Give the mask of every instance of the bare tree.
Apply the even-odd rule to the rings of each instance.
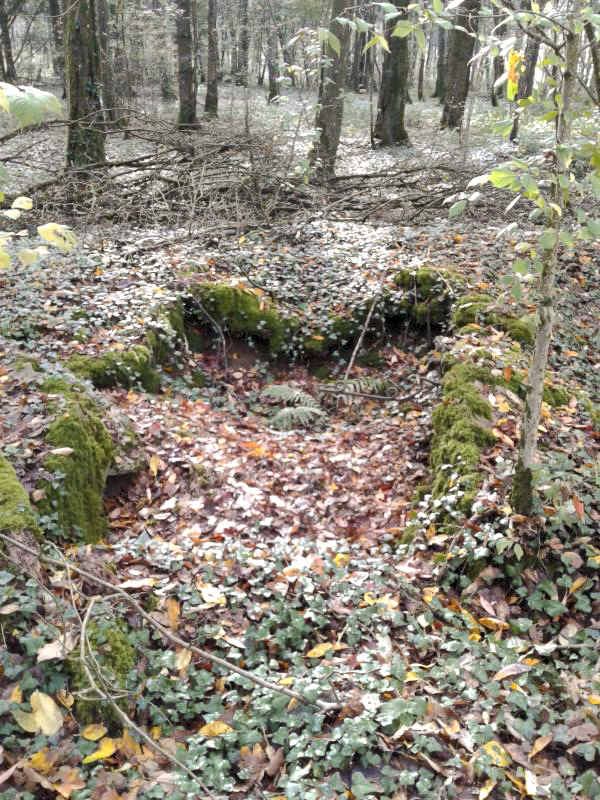
[[[478,25],[478,17],[481,4],[481,0],[465,0],[457,10],[455,17],[455,27],[452,33],[448,62],[448,76],[441,122],[441,128],[459,128],[461,124],[469,88],[470,62],[473,53]]]
[[[408,37],[393,36],[396,20],[386,23],[386,38],[388,43],[389,51],[385,51],[382,68],[377,118],[374,135],[382,144],[387,146],[408,142],[408,135],[405,128],[404,122],[409,64]],[[398,6],[404,13],[402,19],[406,17],[406,8],[409,0],[403,0]]]
[[[197,125],[197,80],[192,29],[191,0],[177,0],[176,25],[176,41],[178,65],[179,109],[177,124],[180,129],[190,128]]]
[[[212,117],[216,117],[218,112],[218,76],[219,60],[217,30],[217,0],[208,0],[207,29],[208,46],[207,61],[206,89],[205,104],[205,112]]]

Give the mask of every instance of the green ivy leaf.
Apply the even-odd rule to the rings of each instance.
[[[557,234],[555,230],[551,228],[547,228],[542,234],[540,238],[539,243],[540,247],[545,250],[549,250],[553,249],[556,243],[557,239]]]
[[[463,199],[456,202],[450,207],[448,214],[449,218],[453,218],[461,214],[464,210],[467,204],[467,200]]]

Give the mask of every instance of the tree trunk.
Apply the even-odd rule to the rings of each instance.
[[[458,8],[455,18],[455,24],[464,30],[453,30],[449,59],[447,87],[444,104],[441,122],[441,128],[457,129],[461,126],[469,85],[470,60],[473,54],[478,23],[478,17],[481,0],[467,0]]]
[[[319,103],[316,114],[315,125],[319,135],[309,155],[309,161],[318,176],[325,179],[333,177],[335,164],[340,137],[344,103],[344,90],[350,30],[348,26],[337,21],[347,6],[346,0],[333,0],[329,31],[336,36],[340,44],[339,54],[333,49],[328,41],[323,44],[323,59],[319,87]]]
[[[502,56],[499,52],[493,59],[493,69],[491,95],[491,103],[493,107],[497,107],[499,98],[502,94],[502,87],[495,87],[496,82],[504,73],[504,60]],[[493,19],[493,23],[497,36],[501,38],[506,35],[507,27],[505,22],[501,24],[502,14],[494,14]]]
[[[389,146],[408,142],[408,136],[404,123],[404,116],[407,94],[408,64],[408,37],[398,37],[392,35],[397,19],[386,23],[386,37],[390,51],[384,51],[384,56],[382,68],[377,117],[374,133],[375,138],[379,139],[383,146]],[[403,0],[398,5],[400,9],[406,9],[409,0]]]
[[[440,103],[444,103],[446,87],[446,74],[445,70],[446,64],[446,55],[447,31],[440,26],[438,27],[437,50],[436,75],[435,89],[432,97],[439,99]]]
[[[519,78],[519,83],[517,91],[517,101],[525,99],[532,95],[535,76],[535,70],[538,59],[540,44],[539,40],[528,35],[525,48],[524,63],[524,71]],[[514,117],[512,129],[510,135],[510,141],[515,141],[518,134],[520,112],[517,112]]]
[[[293,65],[293,58],[289,48],[286,47],[286,40],[285,31],[281,23],[278,20],[277,27],[277,32],[282,53],[283,60],[286,70],[286,75],[290,78],[292,86],[296,87],[296,76],[294,70],[292,69]]]
[[[197,82],[192,32],[191,9],[191,0],[177,0],[176,25],[176,40],[178,67],[179,108],[177,123],[177,128],[185,129],[197,126],[197,113],[196,109],[197,97]]]
[[[417,96],[419,101],[424,101],[424,83],[425,61],[425,54],[421,53],[419,62],[418,75],[417,92]]]
[[[248,15],[248,0],[239,0],[239,36],[238,59],[236,81],[238,85],[246,87],[248,83],[248,68],[249,46]]]
[[[13,83],[17,83],[17,74],[14,62],[10,32],[10,25],[6,5],[6,0],[0,0],[0,36],[4,59],[4,70],[7,82]]]
[[[279,73],[278,61],[277,57],[278,53],[278,39],[277,32],[272,25],[268,34],[267,53],[268,87],[267,102],[270,103],[279,97],[278,81]]]
[[[539,308],[539,321],[531,364],[528,375],[527,389],[521,426],[517,463],[511,491],[511,504],[517,513],[529,516],[533,509],[533,474],[548,352],[551,341],[555,315],[554,302],[559,236],[564,204],[563,191],[559,186],[559,180],[565,167],[558,158],[552,189],[552,204],[547,206],[547,228],[555,233],[553,247],[542,250],[541,300]],[[566,36],[565,61],[562,78],[561,101],[557,118],[556,145],[566,144],[570,135],[569,114],[574,94],[580,35],[573,30],[577,19],[578,4],[575,0],[569,21],[572,28]]]
[[[103,119],[101,97],[101,78],[100,53],[96,30],[96,10],[94,0],[77,0],[69,3],[66,19],[65,41],[66,49],[66,80],[70,123],[68,128],[67,159],[67,167],[80,167],[105,161]]]
[[[48,0],[48,15],[50,20],[52,35],[52,61],[54,76],[61,81],[64,89],[65,73],[64,39],[63,30],[63,19],[59,0]]]
[[[124,0],[116,0],[115,4],[111,4],[109,18],[111,26],[111,34],[113,35],[114,49],[113,69],[116,87],[119,86],[118,95],[124,106],[128,105],[134,95],[128,52],[129,44],[127,39],[126,8]]]
[[[585,33],[589,43],[592,66],[592,71],[595,90],[596,103],[600,109],[600,44],[593,25],[591,22],[587,21],[584,24]]]
[[[207,61],[207,78],[206,82],[205,111],[209,117],[216,117],[218,112],[218,71],[219,61],[217,27],[217,0],[208,0],[207,31],[208,44]]]
[[[115,92],[114,77],[111,54],[109,44],[109,10],[107,0],[97,0],[98,4],[97,10],[98,20],[98,34],[101,62],[102,86],[102,95],[105,118],[106,121],[114,122],[117,116],[116,109],[117,105]]]

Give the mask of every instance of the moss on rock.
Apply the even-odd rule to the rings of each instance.
[[[407,295],[397,308],[403,311],[417,327],[442,326],[448,319],[451,302],[457,292],[463,289],[463,283],[462,278],[451,271],[428,267],[423,267],[413,270],[402,268],[394,277],[394,284],[406,291]]]
[[[153,365],[153,353],[147,346],[138,345],[128,351],[118,352],[111,352],[99,357],[92,357],[76,355],[68,360],[67,365],[72,372],[79,377],[90,380],[95,388],[100,389],[121,386],[127,388],[140,384],[147,392],[157,393],[160,389],[160,379]]]
[[[65,409],[50,426],[46,434],[45,443],[49,451],[72,447],[73,452],[67,455],[51,453],[43,464],[45,472],[54,474],[53,480],[41,480],[37,487],[44,490],[45,498],[38,505],[39,513],[57,522],[57,536],[73,541],[97,542],[103,537],[107,529],[107,524],[103,511],[102,500],[107,474],[113,451],[112,441],[103,423],[96,404],[88,398],[67,401]]]
[[[0,531],[9,534],[27,531],[35,536],[39,541],[43,537],[31,506],[28,494],[20,482],[11,464],[0,454]]]
[[[221,284],[202,283],[194,287],[193,294],[203,309],[221,325],[227,328],[233,336],[254,336],[267,342],[272,353],[278,353],[284,344],[288,327],[284,319],[269,301],[247,289]]]
[[[454,328],[459,329],[471,324],[478,322],[480,314],[488,309],[494,303],[493,298],[488,295],[479,293],[472,293],[461,296],[452,313],[451,321]]]
[[[508,334],[514,341],[530,346],[534,345],[536,333],[535,327],[531,319],[525,316],[519,317],[509,314],[500,314],[490,313],[486,318],[486,322],[499,328]]]

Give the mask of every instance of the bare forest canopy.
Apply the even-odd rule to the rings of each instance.
[[[593,800],[600,795],[600,0],[432,0],[351,4],[334,0],[0,0],[0,642],[0,800],[417,800]]]

